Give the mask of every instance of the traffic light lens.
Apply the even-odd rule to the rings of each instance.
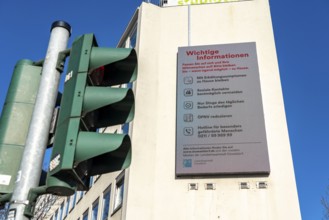
[[[105,68],[104,66],[100,66],[102,67],[98,67],[98,68],[93,70],[89,75],[89,76],[91,80],[91,84],[95,86],[99,86],[103,84],[103,83]]]

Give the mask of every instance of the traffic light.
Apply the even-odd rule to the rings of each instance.
[[[110,126],[125,124],[131,121],[134,116],[134,96],[131,89],[119,87],[132,82],[137,78],[137,56],[134,49],[118,48],[99,48],[93,34],[86,34],[75,40],[72,45],[61,103],[59,117],[56,130],[49,171],[47,178],[47,192],[58,195],[71,195],[77,190],[87,190],[89,186],[89,177],[95,175],[116,171],[127,168],[130,164],[131,156],[131,143],[128,135],[116,133],[99,133],[98,129]]]
[[[15,67],[2,111],[2,114],[0,120],[0,194],[12,193],[15,185],[16,178],[20,165],[21,160],[23,153],[27,135],[35,103],[41,77],[41,71],[42,67],[34,65],[32,61],[28,60],[20,60]]]

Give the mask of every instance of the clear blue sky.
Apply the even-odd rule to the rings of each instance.
[[[306,0],[270,0],[271,10],[284,97],[286,113],[293,157],[302,216],[304,220],[313,220],[322,219],[323,209],[320,203],[321,197],[325,195],[326,188],[329,184],[328,160],[329,152],[329,145],[327,139],[329,135],[329,100],[328,96],[329,80],[329,22],[329,0],[323,0],[312,1]],[[71,1],[11,0],[9,1],[0,1],[0,77],[0,110],[2,108],[14,66],[17,61],[24,58],[35,60],[43,59],[47,49],[51,24],[57,20],[64,20],[71,24],[73,30],[69,45],[77,36],[87,33],[95,33],[99,45],[114,48],[135,10],[140,5],[141,0],[115,0]]]

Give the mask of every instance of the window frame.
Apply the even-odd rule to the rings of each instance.
[[[99,197],[97,197],[97,199],[92,203],[91,216],[91,220],[97,220],[99,215],[98,216],[99,212]],[[97,207],[96,213],[96,217],[94,217],[95,212],[93,211],[95,211],[95,207]]]
[[[124,171],[120,173],[116,179],[115,188],[114,200],[113,205],[113,210],[112,215],[113,215],[119,210],[122,208],[124,199],[124,186],[125,180],[124,182],[125,176],[125,169]],[[119,198],[121,199],[118,199]]]
[[[109,219],[107,218],[111,216],[111,198],[112,188],[112,184],[110,184],[103,192],[102,203],[102,207],[101,220],[107,220],[105,219]],[[105,195],[108,195],[108,204],[106,205],[105,199]],[[107,214],[105,217],[104,215],[105,207],[107,210]]]
[[[82,216],[82,220],[88,220],[89,218],[89,208],[88,208],[83,212]],[[84,218],[87,217],[86,219]]]

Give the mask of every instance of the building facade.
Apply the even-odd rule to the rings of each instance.
[[[293,166],[286,121],[269,4],[269,0],[231,1],[162,1],[161,6],[145,2],[137,9],[117,47],[135,47],[138,54],[138,80],[133,86],[135,93],[135,118],[128,128],[132,139],[132,162],[130,168],[124,171],[94,177],[92,186],[89,191],[84,193],[78,192],[74,195],[63,200],[54,211],[49,215],[48,219],[75,219],[148,220],[176,219],[183,220],[206,220],[211,219],[232,220],[237,219],[264,220],[301,219]],[[176,127],[182,122],[177,121],[179,104],[177,100],[179,63],[180,55],[179,48],[195,48],[202,46],[242,44],[248,42],[253,44],[257,57],[257,63],[264,123],[266,134],[267,161],[269,165],[264,172],[247,172],[217,173],[204,171],[182,176],[177,174],[179,158],[176,140],[181,137]],[[239,158],[234,157],[233,162],[239,163]],[[229,160],[225,159],[225,165],[230,166]],[[186,163],[186,167],[193,166]]]

